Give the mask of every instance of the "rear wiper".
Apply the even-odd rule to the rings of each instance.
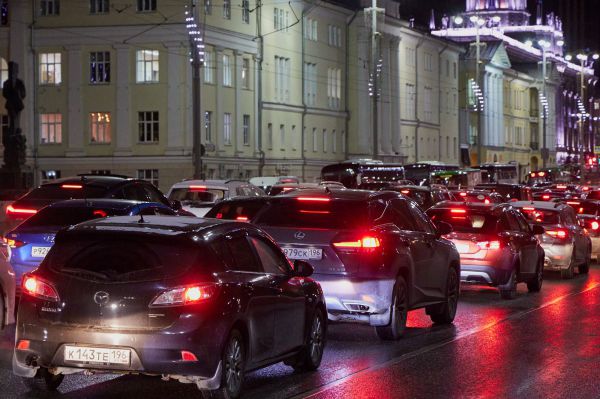
[[[81,276],[88,276],[95,277],[102,280],[109,280],[109,276],[105,274],[91,271],[86,269],[76,268],[62,268],[62,270],[60,271],[70,274]]]

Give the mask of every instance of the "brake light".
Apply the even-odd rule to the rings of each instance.
[[[584,212],[584,208],[582,207],[580,207],[578,211],[579,214],[583,214]]]
[[[550,195],[546,194],[542,196],[543,201],[544,200],[548,200],[550,199]]]
[[[490,200],[489,199],[485,199],[484,202],[484,204],[490,204]]]
[[[451,208],[450,213],[455,214],[466,214],[466,210],[464,209],[452,209]]]
[[[193,286],[179,287],[163,292],[151,302],[150,306],[173,306],[195,304],[212,298],[216,292],[216,285],[191,285]]]
[[[537,175],[535,173],[531,173],[530,175],[531,177],[535,177]]]
[[[94,216],[99,216],[97,217],[103,218],[108,216],[107,212],[106,212],[103,210],[94,210],[93,213]]]
[[[186,351],[181,351],[181,355],[182,361],[191,361],[195,362],[199,360],[197,358],[192,352]]]
[[[248,221],[248,217],[244,216],[237,216],[236,219],[236,221],[242,221],[246,222]]]
[[[591,226],[592,230],[596,231],[600,228],[600,224],[596,221],[592,221]]]
[[[344,251],[356,251],[371,252],[381,247],[381,242],[379,238],[372,236],[364,236],[360,238],[355,240],[341,241],[334,242],[333,245],[335,248]]]
[[[308,210],[299,210],[300,213],[305,214],[319,214],[323,215],[326,214],[330,214],[330,211],[326,211]]]
[[[223,214],[221,213],[217,213],[216,217],[217,219],[221,219],[223,218]]]
[[[16,349],[19,350],[29,350],[30,348],[30,341],[28,340],[19,340],[19,341],[16,346]]]
[[[535,208],[531,207],[524,207],[523,210],[526,211],[535,211]]]
[[[32,215],[37,213],[37,210],[35,209],[20,208],[16,208],[12,205],[8,205],[6,209],[6,214],[9,215]]]
[[[59,299],[58,295],[55,289],[47,282],[33,275],[26,275],[23,277],[22,284],[23,292],[31,296],[41,299],[52,301],[58,301]]]
[[[407,195],[405,194],[410,194],[410,191],[408,190],[401,190],[401,193]]]
[[[462,197],[466,197],[467,195],[467,193],[465,192],[461,192],[459,195]]]
[[[590,187],[586,186],[583,186],[582,189],[582,191],[589,191]]]
[[[322,197],[297,197],[298,202],[299,201],[308,202],[330,202],[330,198]]]
[[[82,185],[76,184],[63,184],[62,183],[61,188],[66,189],[82,189],[83,187]]]
[[[558,230],[546,230],[546,233],[550,236],[554,238],[565,239],[568,237],[567,231],[565,230],[560,229]]]
[[[543,177],[547,174],[544,172],[539,172],[538,175],[539,177]]]
[[[567,204],[572,205],[580,205],[580,203],[576,201],[567,201]]]
[[[565,185],[557,185],[556,188],[559,189],[565,189],[568,187]]]
[[[499,241],[482,241],[484,242],[479,242],[477,243],[478,247],[482,250],[497,250],[501,248],[501,242]]]
[[[189,187],[189,191],[194,192],[202,192],[207,190],[207,187],[205,186],[196,185],[192,185],[190,186]]]
[[[18,240],[6,238],[4,238],[4,242],[11,248],[18,248],[26,244],[24,242]]]

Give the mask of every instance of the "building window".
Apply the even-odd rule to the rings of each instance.
[[[40,3],[40,15],[43,16],[56,16],[60,14],[60,0],[41,0]]]
[[[446,136],[446,158],[449,158],[450,156],[450,143],[449,136]]]
[[[275,31],[279,31],[284,30],[287,32],[289,27],[289,12],[279,8],[274,8],[274,27]]]
[[[289,88],[290,74],[290,59],[277,56],[275,56],[275,100],[279,102],[288,102],[290,98]]]
[[[457,63],[455,62],[453,62],[453,78],[456,79],[457,77]]]
[[[94,84],[101,83],[110,83],[110,52],[90,52],[90,83]]]
[[[323,151],[325,154],[328,150],[328,133],[326,129],[323,129],[322,134],[323,132],[323,137],[322,135],[323,141]]]
[[[144,111],[142,112],[138,112],[138,123],[139,143],[154,143],[159,141],[159,111]]]
[[[424,90],[423,109],[424,113],[424,117],[426,121],[432,121],[433,114],[432,109],[432,99],[433,101],[432,92],[432,88],[430,87],[425,87]]]
[[[304,100],[306,105],[311,106],[316,106],[317,84],[317,65],[312,63],[305,63],[304,68],[305,68],[304,87]]]
[[[60,84],[62,82],[61,69],[61,53],[41,53],[40,56],[40,80],[41,84],[56,85]]]
[[[214,53],[211,51],[206,51],[204,55],[204,82],[206,83],[210,83],[210,84],[214,83]]]
[[[8,64],[6,60],[4,58],[0,57],[0,87],[2,87],[4,83],[8,78]]]
[[[285,125],[281,124],[280,127],[280,148],[283,149],[285,148]]]
[[[292,145],[292,149],[295,150],[296,150],[297,147],[296,142],[296,125],[292,125],[291,130],[291,136],[290,134],[291,139],[290,140]]]
[[[59,112],[55,114],[40,114],[40,134],[41,144],[58,144],[62,142],[62,116]]]
[[[231,0],[223,0],[223,18],[226,19],[230,19],[231,17]]]
[[[448,59],[445,60],[445,65],[446,77],[450,78],[450,63]]]
[[[242,0],[242,21],[247,24],[249,23],[250,16],[249,1],[250,0]]]
[[[4,143],[3,142],[3,137],[5,137],[8,135],[9,123],[9,119],[8,115],[0,115],[0,144]]]
[[[247,89],[249,89],[249,80],[250,76],[249,75],[250,71],[249,68],[250,60],[246,58],[243,58],[242,61],[241,80],[242,88]]]
[[[304,30],[303,34],[305,39],[313,41],[317,41],[318,39],[318,21],[314,19],[306,17],[305,16],[304,23]]]
[[[341,47],[342,45],[341,32],[341,28],[337,26],[333,25],[328,25],[328,42],[329,46],[337,47]]]
[[[337,151],[337,134],[335,129],[333,130],[332,131],[332,153],[336,153]]]
[[[159,183],[159,173],[158,169],[138,169],[137,172],[137,178],[143,180],[145,180],[149,182],[155,186],[158,187]]]
[[[211,143],[212,141],[212,111],[205,111],[204,125],[205,131],[205,138],[206,142]]]
[[[337,109],[340,107],[341,91],[341,69],[333,68],[329,68],[327,77],[328,77],[327,93],[328,95],[328,103],[330,108]]]
[[[269,123],[267,126],[267,144],[269,149],[271,149],[273,145],[273,130],[272,123]]]
[[[204,0],[204,11],[206,15],[211,15],[212,13],[212,1],[210,0]]]
[[[405,88],[405,107],[406,117],[411,119],[415,118],[415,102],[416,98],[415,85],[406,83]]]
[[[243,117],[243,131],[242,129],[243,143],[245,145],[249,145],[250,135],[250,115],[244,114]]]
[[[232,73],[231,58],[228,54],[223,54],[222,58],[223,70],[223,86],[231,87],[232,85]]]
[[[90,113],[90,141],[93,143],[111,143],[111,117],[110,113],[100,112],[95,113]]]
[[[92,170],[90,171],[92,175],[111,175],[111,170],[105,169],[100,169],[98,170]]]
[[[147,12],[156,11],[156,4],[157,0],[137,0],[137,11],[140,12]]]
[[[313,128],[312,132],[312,136],[313,152],[316,152],[318,149],[317,140],[318,142],[317,133],[317,128]]]
[[[433,71],[433,57],[431,53],[425,53],[424,58],[425,59],[424,63],[424,67],[425,71]]]
[[[137,70],[136,79],[138,83],[152,83],[159,82],[159,50],[137,50]]]
[[[223,118],[223,140],[225,145],[231,145],[231,128],[232,130],[231,122],[232,124],[231,118],[231,114],[229,113],[224,113]]]
[[[405,51],[406,55],[405,56],[405,60],[406,66],[413,67],[416,65],[415,50],[414,48],[409,47],[405,47]]]
[[[109,0],[90,0],[90,13],[93,14],[99,14],[108,13],[109,11]]]

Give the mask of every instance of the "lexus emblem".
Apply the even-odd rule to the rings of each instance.
[[[93,298],[95,303],[101,306],[102,306],[108,303],[109,299],[109,295],[107,292],[101,291],[99,291],[95,293]]]
[[[301,231],[297,231],[294,235],[294,236],[297,240],[301,240],[305,238],[306,234],[305,233]]]

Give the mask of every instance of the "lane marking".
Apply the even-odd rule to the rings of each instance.
[[[342,384],[355,377],[372,371],[376,371],[386,367],[391,366],[443,347],[462,339],[479,333],[494,327],[502,323],[512,320],[518,319],[536,311],[546,308],[571,297],[588,292],[600,287],[600,282],[597,282],[582,290],[563,295],[553,299],[536,307],[514,313],[496,321],[477,327],[472,328],[458,334],[453,338],[441,341],[391,359],[376,365],[372,366],[353,372],[346,376],[342,377],[313,389],[292,396],[290,399],[311,398]]]

